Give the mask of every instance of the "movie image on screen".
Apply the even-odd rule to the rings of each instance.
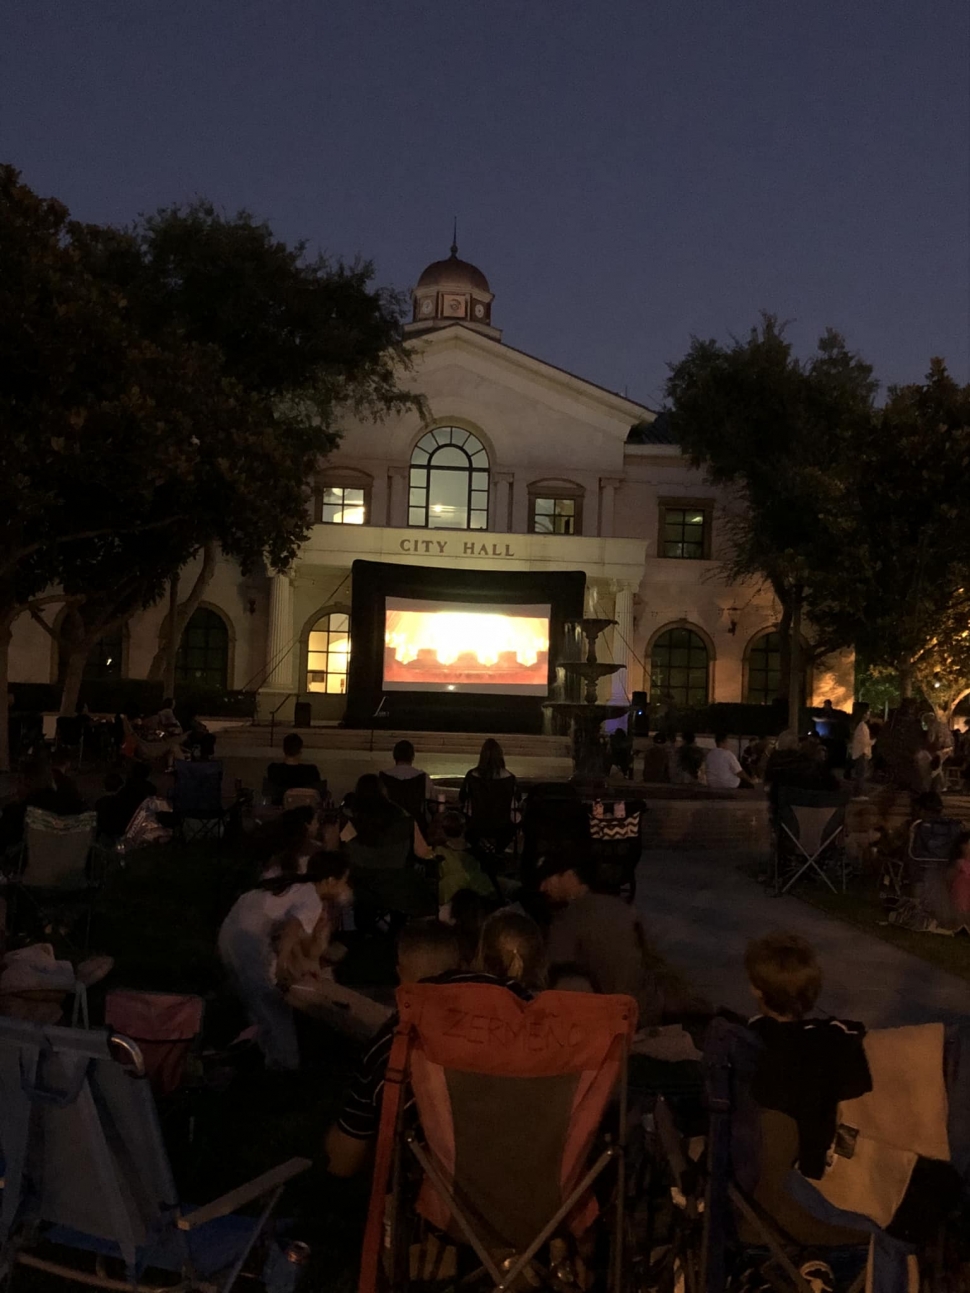
[[[550,605],[485,605],[478,607],[449,602],[390,598],[386,599],[383,686],[386,691],[453,692],[545,696],[548,690],[548,673]]]

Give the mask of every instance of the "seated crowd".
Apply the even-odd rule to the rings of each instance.
[[[334,1021],[355,1039],[366,1038],[340,1108],[325,1137],[326,1165],[334,1178],[352,1177],[371,1164],[397,1019],[392,988],[396,984],[492,985],[527,1003],[549,990],[633,998],[638,1015],[630,1082],[641,1093],[699,1100],[702,1037],[718,1014],[744,1033],[756,1053],[749,1086],[756,1105],[791,1119],[801,1174],[820,1179],[837,1129],[838,1105],[872,1090],[862,1024],[817,1015],[823,977],[813,948],[797,935],[772,934],[749,944],[744,962],[757,1014],[747,1022],[694,995],[650,945],[639,911],[607,881],[583,812],[553,811],[530,865],[511,878],[497,864],[520,830],[520,789],[497,741],[489,739],[461,784],[457,809],[444,810],[408,741],[397,742],[390,769],[364,774],[337,808],[316,765],[303,761],[303,740],[293,732],[283,742],[283,761],[269,764],[264,785],[267,811],[247,841],[252,883],[234,901],[217,932],[217,949],[227,986],[249,1017],[269,1082],[284,1082],[308,1065],[306,1041]],[[786,784],[824,784],[823,760],[785,733],[769,757],[764,748],[736,757],[721,734],[706,755],[689,732],[675,745],[659,734],[648,750],[648,765],[674,782],[704,776],[712,790],[765,781],[773,791]],[[16,799],[0,814],[0,851],[18,845],[29,807],[67,816],[87,809],[64,757],[57,750],[49,761],[24,761]],[[94,808],[102,837],[121,839],[143,803],[158,796],[159,776],[134,746],[124,774],[110,773]],[[970,910],[970,832],[953,839],[947,878],[949,900]],[[212,761],[215,739],[192,724],[183,752],[189,760]],[[367,954],[394,949],[393,974],[375,976]],[[171,733],[175,714],[161,711],[157,721]],[[306,795],[294,807],[287,800],[297,791]]]

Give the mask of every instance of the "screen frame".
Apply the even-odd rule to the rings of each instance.
[[[582,571],[510,571],[452,566],[427,566],[358,560],[353,563],[351,574],[351,650],[345,725],[360,728],[391,728],[395,730],[540,733],[547,728],[542,708],[545,700],[566,699],[555,667],[565,635],[565,621],[583,616],[587,575]],[[447,602],[472,606],[486,604],[551,605],[548,697],[465,693],[435,693],[383,692],[385,602],[387,598]]]

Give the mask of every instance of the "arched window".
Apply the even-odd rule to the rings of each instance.
[[[218,613],[206,607],[199,607],[192,615],[184,629],[176,659],[175,672],[177,683],[224,689],[228,686],[229,632],[226,623]]]
[[[771,704],[782,692],[781,672],[781,635],[776,631],[770,631],[755,639],[748,648],[747,665],[747,680],[745,702],[753,704]]]
[[[651,700],[658,701],[672,700],[678,708],[689,708],[706,704],[708,700],[709,656],[707,646],[699,634],[685,626],[666,630],[654,641],[651,654]]]
[[[320,618],[314,625],[309,634],[308,643],[306,688],[308,692],[346,695],[350,651],[349,620],[348,613],[333,612]]]
[[[469,432],[456,427],[438,427],[423,436],[413,450],[411,458],[409,501],[409,526],[466,530],[482,530],[488,527],[489,464],[487,452],[479,440]]]

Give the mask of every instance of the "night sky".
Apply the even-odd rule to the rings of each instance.
[[[970,377],[970,4],[958,0],[388,0],[26,0],[6,5],[0,24],[0,159],[16,164],[32,187],[65,200],[79,218],[120,223],[161,205],[203,194],[230,211],[243,206],[270,220],[279,234],[343,257],[370,256],[383,282],[408,289],[426,263],[446,254],[457,213],[461,254],[483,268],[497,297],[492,316],[509,343],[656,407],[668,363],[682,355],[692,333],[722,338],[745,331],[765,308],[793,321],[791,337],[803,348],[831,323],[872,361],[882,382],[919,380],[932,353],[944,355],[961,381]]]

